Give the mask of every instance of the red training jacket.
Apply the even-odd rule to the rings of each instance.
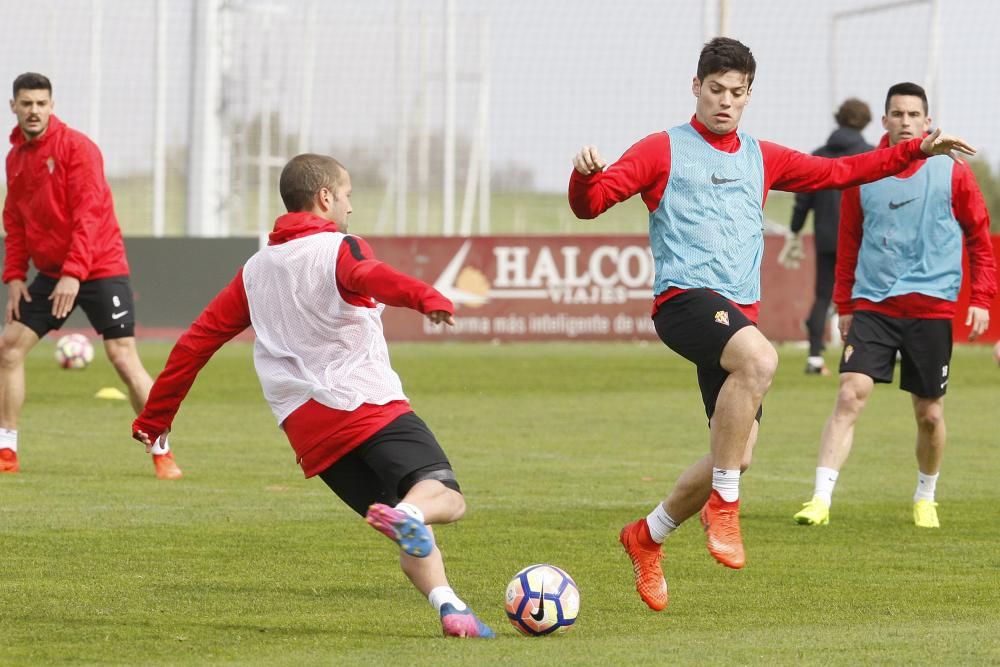
[[[835,284],[833,299],[841,315],[848,315],[857,310],[868,310],[899,318],[951,319],[956,315],[956,302],[917,293],[905,294],[889,297],[879,303],[863,299],[852,300],[851,296],[862,238],[864,217],[860,201],[860,187],[853,187],[842,192]],[[971,168],[964,162],[954,164],[952,175],[952,212],[962,229],[969,260],[970,276],[970,306],[988,309],[997,291],[997,277],[990,232],[990,219],[988,210]],[[912,176],[920,166],[915,163],[897,175],[902,178]],[[888,133],[879,143],[879,149],[888,146]]]
[[[824,158],[803,153],[766,141],[760,141],[764,171],[763,206],[769,190],[804,192],[827,189],[839,189],[878,179],[897,173],[913,161],[927,158],[920,148],[920,139],[916,138],[890,149],[837,158]],[[671,167],[669,134],[659,131],[637,142],[604,171],[586,177],[573,169],[569,184],[569,203],[574,213],[581,219],[592,219],[612,206],[639,193],[651,213],[657,208],[666,190]],[[734,154],[739,148],[740,142],[736,129],[723,135],[713,133],[693,116],[690,123],[708,143],[718,150]],[[756,324],[759,316],[759,302],[751,304],[734,304]],[[653,312],[668,299],[685,290],[671,288],[656,297]]]
[[[3,282],[26,279],[29,259],[38,271],[53,278],[71,276],[83,281],[125,275],[129,273],[120,227],[114,212],[111,192],[104,174],[102,156],[97,146],[83,134],[67,126],[55,116],[51,114],[47,130],[40,136],[28,142],[18,126],[10,134],[12,148],[6,158],[7,193],[3,211],[3,223],[6,231]]]
[[[221,346],[252,324],[241,268],[232,281],[218,293],[176,343],[163,370],[156,379],[142,413],[133,421],[133,433],[141,429],[153,440],[169,428],[180,405],[201,369]],[[291,414],[281,425],[306,476],[311,477],[321,472],[399,416],[412,411],[407,401],[394,401],[384,405],[363,404],[354,411],[335,410],[310,400]],[[432,287],[375,259],[369,245],[360,237],[350,236],[352,243],[344,242],[339,248],[336,272],[338,290],[346,302],[359,307],[376,307],[377,303],[410,308],[425,314],[435,311],[454,312],[453,303]],[[313,234],[338,231],[336,225],[310,213],[292,213],[279,217],[269,238],[270,246]]]

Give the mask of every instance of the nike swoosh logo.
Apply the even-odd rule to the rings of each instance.
[[[711,176],[712,183],[717,185],[722,184],[734,182],[740,179],[731,179],[718,177],[714,172]]]
[[[542,579],[538,607],[531,612],[530,617],[537,622],[541,622],[545,618],[544,599],[544,587],[545,579],[543,575]]]
[[[709,548],[713,551],[716,551],[720,553],[731,554],[735,554],[736,550],[731,544],[720,541],[713,536],[709,536],[707,540],[709,544]]]
[[[889,205],[888,205],[891,210],[895,210],[904,206],[916,200],[916,197],[908,200],[902,201],[904,202],[897,203],[890,201]]]
[[[126,310],[120,312],[114,313],[113,312],[111,316],[113,320],[117,320],[126,315],[126,314],[130,311]]]

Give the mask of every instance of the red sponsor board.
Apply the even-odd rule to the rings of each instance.
[[[435,287],[456,303],[456,327],[434,326],[411,310],[387,308],[383,318],[388,340],[405,341],[436,339],[524,341],[559,340],[657,340],[650,318],[654,269],[646,235],[620,236],[500,236],[464,238],[418,237],[368,238],[379,258]],[[797,270],[786,270],[776,263],[784,238],[767,236],[762,271],[761,331],[775,342],[805,339],[802,324],[812,303],[814,269],[811,237],[805,237],[807,258]],[[967,279],[960,296],[955,341],[966,340]],[[1000,327],[994,325],[985,340],[996,340]],[[995,253],[1000,257],[1000,237],[993,237]]]
[[[608,340],[657,339],[650,318],[652,299],[653,265],[647,236],[630,236],[430,238],[414,237],[368,239],[379,258],[434,286],[456,304],[456,326],[448,331],[402,309],[386,309],[383,319],[389,340],[417,340],[446,337],[467,340]]]
[[[761,330],[773,341],[803,340],[805,336],[801,324],[807,316],[812,303],[815,271],[812,235],[803,237],[806,258],[798,269],[786,270],[777,263],[777,256],[783,244],[783,237],[767,236],[765,243],[765,254],[762,264],[762,281]],[[963,280],[956,305],[956,315],[953,321],[953,335],[955,343],[967,343],[971,327],[966,324],[970,298],[968,257],[966,252],[963,258]],[[977,343],[992,343],[1000,340],[1000,293],[993,300],[990,309],[993,322],[985,334],[977,338]],[[996,264],[1000,268],[1000,234],[991,237]]]

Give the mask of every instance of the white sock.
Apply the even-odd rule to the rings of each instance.
[[[466,609],[466,605],[455,593],[451,587],[447,586],[439,586],[432,589],[428,595],[428,599],[430,603],[439,614],[442,606],[447,603],[452,604],[458,612]]]
[[[722,469],[713,467],[713,473],[712,488],[717,491],[724,501],[729,502],[733,502],[739,499],[739,491],[740,469],[730,470]]]
[[[6,448],[17,452],[17,430],[13,430],[4,428],[0,428],[0,449]]]
[[[154,442],[150,452],[154,455],[164,455],[170,451],[168,440],[166,435],[162,435]]]
[[[814,368],[822,368],[825,364],[824,360],[822,356],[809,356],[807,359],[807,364]]]
[[[922,500],[927,500],[933,502],[935,498],[936,484],[940,473],[932,475],[927,475],[918,471],[918,481],[914,497],[914,502]]]
[[[402,502],[395,505],[395,509],[399,510],[403,512],[421,523],[425,523],[425,518],[423,512],[416,506],[409,503]]]
[[[653,541],[662,544],[665,540],[678,526],[677,522],[667,513],[662,503],[660,503],[646,516],[646,521]]]
[[[829,507],[832,503],[832,494],[840,473],[832,468],[822,467],[817,467],[816,470],[814,496],[819,498],[825,502]]]

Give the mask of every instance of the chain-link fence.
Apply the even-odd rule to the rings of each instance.
[[[999,203],[1000,129],[989,116],[998,98],[983,70],[1000,60],[1000,43],[994,37],[1000,11],[991,0],[927,0],[804,2],[797,0],[627,0],[618,4],[585,0],[366,0],[37,0],[29,4],[1,0],[0,58],[6,83],[23,71],[41,71],[53,80],[57,114],[101,145],[123,229],[130,235],[252,235],[268,228],[281,209],[275,182],[283,161],[302,151],[332,153],[352,171],[356,228],[367,233],[437,234],[643,231],[642,203],[630,202],[591,227],[572,219],[564,194],[573,152],[591,142],[612,159],[642,136],[688,120],[695,106],[690,87],[701,43],[721,29],[749,44],[758,59],[758,73],[742,127],[757,136],[811,152],[833,128],[832,112],[841,99],[854,95],[868,101],[876,117],[865,133],[875,143],[885,88],[900,80],[913,80],[930,88],[934,121],[982,148],[979,176],[993,203]],[[785,221],[782,196],[769,200],[769,216]]]

